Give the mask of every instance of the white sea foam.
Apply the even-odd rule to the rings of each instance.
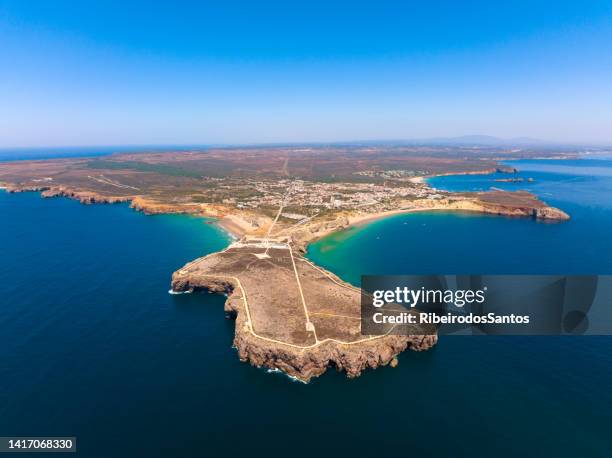
[[[175,291],[171,289],[168,292],[169,294],[174,295],[189,294],[193,292],[193,289],[192,289],[185,291]]]
[[[274,368],[270,369],[266,369],[267,373],[274,374],[278,373],[279,374],[286,376],[288,378],[293,382],[298,382],[304,384],[308,384],[308,382],[300,379],[294,376],[292,376],[284,372],[277,368]]]

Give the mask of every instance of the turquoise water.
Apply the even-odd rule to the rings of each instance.
[[[258,455],[327,456],[404,454],[414,456],[609,456],[612,419],[612,341],[605,337],[576,338],[446,337],[430,352],[401,354],[399,367],[372,371],[355,380],[330,372],[307,386],[240,362],[231,346],[234,323],[223,318],[223,297],[208,294],[168,295],[171,272],[196,256],[223,248],[229,241],[216,227],[196,218],[166,215],[146,216],[121,205],[84,206],[67,199],[41,199],[34,193],[8,195],[0,191],[0,349],[0,435],[77,435],[80,457],[185,457],[245,454]],[[353,282],[363,273],[449,272],[459,269],[521,271],[610,269],[610,246],[597,228],[607,226],[608,207],[595,199],[584,215],[601,215],[602,220],[575,218],[574,239],[563,235],[570,225],[543,225],[532,221],[468,215],[423,214],[392,218],[323,240],[312,247],[310,256]],[[391,238],[400,242],[389,249]]]
[[[309,257],[357,285],[361,273],[410,274],[469,273],[612,274],[612,160],[575,160],[569,161],[535,160],[511,162],[521,172],[515,176],[533,178],[535,182],[507,183],[494,182],[499,178],[509,178],[509,174],[447,176],[430,179],[429,183],[436,188],[452,191],[488,190],[492,187],[511,190],[525,189],[534,193],[551,205],[559,207],[571,215],[571,220],[563,223],[540,223],[527,219],[460,213],[431,212],[399,215],[330,236],[310,247]]]

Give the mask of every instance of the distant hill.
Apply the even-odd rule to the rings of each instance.
[[[464,135],[466,136],[450,137],[439,137],[414,140],[414,143],[462,146],[493,146],[497,147],[516,146],[539,146],[553,143],[538,139],[526,137],[518,137],[507,139],[486,135]]]

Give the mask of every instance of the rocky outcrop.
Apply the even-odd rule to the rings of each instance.
[[[533,210],[533,215],[536,219],[545,220],[551,220],[556,221],[569,220],[570,216],[563,211],[555,207],[544,207],[538,208]]]
[[[416,209],[449,210],[469,211],[504,216],[533,218],[538,220],[561,221],[570,219],[569,215],[558,208],[549,206],[530,193],[521,191],[516,192],[491,191],[478,193],[463,193],[449,194],[445,197],[440,199],[423,199],[411,202],[412,207]]]
[[[68,188],[60,187],[52,187],[42,191],[40,195],[44,198],[61,197],[67,197],[78,201],[83,204],[92,204],[97,203],[110,204],[126,202],[130,200],[130,197],[124,196],[105,196],[94,192],[82,191],[76,191]]]
[[[331,233],[346,229],[350,224],[349,218],[346,216],[341,216],[334,219],[302,226],[301,228],[291,231],[291,237],[293,242],[297,249],[303,253],[306,252],[307,245],[313,241]]]
[[[26,192],[40,192],[42,198],[64,197],[76,200],[83,204],[109,204],[130,202],[130,207],[136,210],[150,215],[155,214],[189,214],[215,217],[223,214],[227,209],[221,206],[208,204],[188,203],[179,202],[175,203],[167,203],[161,202],[151,199],[147,199],[137,195],[126,195],[120,196],[110,195],[106,195],[95,192],[83,190],[76,190],[69,187],[61,186],[39,185],[27,185],[11,184],[1,183],[7,192],[13,193]]]
[[[136,195],[131,201],[130,207],[136,210],[150,215],[155,214],[200,214],[202,211],[202,205],[193,203],[189,204],[179,203],[166,203],[144,198]]]
[[[355,345],[344,345],[331,342],[325,342],[311,349],[305,350],[300,350],[260,340],[247,333],[239,331],[237,327],[234,343],[241,361],[248,362],[253,366],[266,368],[274,370],[280,370],[288,375],[306,382],[321,375],[331,367],[346,373],[347,377],[352,378],[360,376],[365,369],[375,369],[397,361],[396,356],[407,349],[418,351],[427,350],[436,344],[438,337],[434,335],[416,336],[386,336],[379,339]]]
[[[447,176],[466,175],[489,175],[497,173],[512,174],[517,173],[520,171],[514,167],[502,165],[498,165],[497,167],[491,167],[483,169],[467,171],[463,170],[450,172],[441,173],[437,173],[433,175],[424,176],[424,178],[435,177]]]
[[[437,335],[387,335],[346,343],[333,339],[325,339],[316,344],[306,345],[296,345],[256,335],[249,326],[249,316],[239,287],[233,278],[220,276],[202,275],[202,269],[196,266],[202,260],[196,260],[173,274],[172,281],[172,290],[178,292],[208,291],[227,295],[224,309],[227,316],[235,319],[235,335],[233,343],[241,360],[257,367],[281,371],[290,376],[305,382],[324,373],[331,367],[343,372],[350,378],[360,376],[365,369],[374,369],[391,364],[395,367],[397,363],[396,356],[407,349],[418,351],[427,350],[437,343]]]
[[[102,195],[95,192],[80,190],[76,190],[62,186],[50,186],[46,185],[36,186],[23,186],[14,184],[6,186],[6,191],[11,193],[26,192],[40,192],[43,198],[65,197],[76,200],[83,204],[91,204],[98,203],[109,204],[125,202],[131,200],[132,196],[112,196]]]
[[[38,186],[24,186],[16,184],[10,183],[0,183],[1,187],[5,189],[9,193],[32,192],[39,192],[44,191],[49,189],[49,186],[40,185]]]

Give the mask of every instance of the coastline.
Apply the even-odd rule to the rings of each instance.
[[[493,213],[485,209],[449,207],[448,205],[434,205],[430,207],[410,208],[405,208],[369,214],[348,216],[349,224],[346,228],[362,226],[388,217],[403,214],[426,211],[434,211],[465,212],[489,214]],[[491,175],[501,170],[499,168],[482,171],[460,172],[452,172],[440,174],[426,175],[411,178],[409,181],[416,184],[425,184],[433,189],[447,192],[447,191],[436,188],[429,183],[429,179],[446,176],[477,175]],[[518,169],[512,167],[513,171],[507,171],[504,173],[511,173],[518,172]],[[456,192],[450,194],[460,194],[462,193]],[[508,217],[513,215],[504,215]],[[504,216],[502,213],[498,215]]]
[[[392,327],[385,335],[360,335],[359,314],[360,294],[359,290],[295,252],[289,244],[277,242],[266,257],[257,259],[263,248],[258,240],[233,244],[226,249],[195,259],[173,273],[171,291],[175,293],[204,290],[226,296],[224,307],[226,316],[235,319],[233,347],[237,350],[239,359],[256,367],[280,371],[303,382],[307,382],[334,367],[350,378],[358,377],[364,370],[397,365],[396,355],[406,350],[426,351],[437,343],[437,334],[430,329],[420,328],[413,334],[395,334]],[[343,310],[341,314],[334,313],[331,304]],[[291,257],[293,268],[287,266],[287,256]],[[284,318],[280,321],[273,318],[277,313]],[[261,292],[261,285],[266,285],[265,294]],[[312,322],[318,326],[316,332]]]
[[[413,183],[428,183],[427,179],[438,177],[450,176],[471,175],[490,175],[496,173],[506,173],[510,174],[518,172],[518,169],[511,166],[504,165],[502,162],[499,167],[492,168],[481,170],[442,173],[425,175],[420,176],[411,178],[409,181]]]
[[[569,215],[560,210],[549,206],[527,192],[526,197],[531,200],[525,205],[510,205],[493,201],[483,201],[481,195],[492,195],[498,191],[490,191],[486,193],[451,193],[440,199],[424,199],[400,202],[399,208],[369,213],[350,213],[338,214],[335,218],[321,221],[313,221],[293,229],[286,230],[286,235],[292,238],[297,249],[304,253],[310,243],[337,232],[353,227],[371,223],[381,219],[401,214],[426,211],[470,212],[515,217],[526,217],[535,219],[556,221],[569,219]],[[42,198],[65,197],[76,200],[83,204],[110,203],[128,203],[132,209],[148,214],[189,214],[195,216],[213,218],[214,224],[227,234],[233,240],[238,240],[247,235],[263,235],[268,223],[267,218],[242,212],[230,213],[228,209],[212,205],[194,204],[179,204],[175,205],[163,204],[138,196],[124,197],[103,196],[93,192],[74,190],[69,188],[48,186],[24,188],[0,183],[5,192],[39,192]],[[427,177],[416,177],[412,179],[422,183],[427,179],[438,175]],[[505,192],[497,192],[502,198]],[[509,192],[505,194],[517,194]]]
[[[399,214],[430,210],[435,211],[442,211],[446,210],[453,211],[471,211],[478,212],[478,210],[468,210],[470,209],[461,210],[445,207],[447,206],[434,206],[430,208],[418,208],[393,210],[385,212],[381,212],[369,215],[364,215],[360,217],[355,217],[351,224],[354,225],[360,225],[390,216],[393,216]],[[458,173],[452,172],[440,174],[426,175],[411,178],[409,181],[416,184],[424,184],[433,189],[438,190],[429,183],[429,179],[446,176],[477,175],[490,175],[495,173],[501,169],[498,168],[481,171],[457,172]],[[513,173],[508,171],[507,173]]]
[[[287,228],[283,232],[294,239],[297,248],[304,253],[309,244],[326,236],[353,227],[371,223],[381,219],[401,214],[426,211],[470,212],[515,217],[529,217],[539,220],[565,220],[570,218],[565,212],[548,205],[531,194],[526,192],[527,202],[511,203],[503,202],[504,193],[515,195],[520,192],[493,191],[465,193],[440,191],[446,195],[438,199],[423,199],[398,203],[399,208],[371,213],[340,213],[333,219],[312,221],[297,228]],[[95,192],[75,189],[62,186],[35,186],[25,187],[0,181],[0,188],[9,193],[33,191],[39,192],[42,198],[59,197],[67,197],[79,201],[83,204],[129,202],[131,208],[146,214],[172,213],[187,214],[214,219],[214,224],[227,234],[232,240],[238,240],[247,235],[263,236],[269,222],[269,218],[214,204],[171,204],[158,202],[140,195],[118,197],[99,194]],[[484,170],[427,175],[410,178],[409,182],[423,184],[437,191],[428,181],[431,178],[454,175],[486,175],[498,172],[515,173],[515,168],[501,166]],[[483,199],[484,195],[500,197],[500,201]]]
[[[279,307],[287,307],[295,302],[287,301],[286,290],[270,282],[271,278],[282,279],[281,284],[293,284],[293,277],[287,277],[284,262],[287,256],[271,250],[272,258],[265,261],[263,270],[242,267],[246,263],[251,267],[257,260],[252,255],[262,248],[255,239],[249,252],[248,241],[193,260],[172,275],[172,292],[200,289],[226,294],[228,298],[225,304],[225,313],[236,319],[234,341],[240,359],[258,367],[281,370],[288,375],[307,381],[322,374],[332,367],[343,370],[350,377],[357,377],[363,370],[392,364],[396,356],[408,348],[417,351],[425,350],[436,344],[438,336],[419,334],[404,336],[388,335],[352,342],[350,337],[340,339],[329,337],[307,344],[296,345],[284,340],[284,333],[288,327],[284,324],[273,329],[273,338],[255,334],[249,310],[254,306],[263,317],[270,300]],[[331,298],[337,298],[341,291],[346,295],[351,295],[350,304],[358,304],[358,296],[346,282],[303,258],[309,244],[332,233],[397,215],[427,211],[464,211],[541,219],[567,219],[567,214],[548,206],[531,194],[490,192],[487,198],[477,193],[442,193],[434,198],[398,201],[393,204],[397,208],[368,213],[337,212],[330,218],[290,227],[285,236],[299,290],[302,282],[314,282],[304,291],[318,291],[324,283]],[[265,238],[265,231],[269,231],[269,217],[211,204],[179,203],[164,203],[138,196],[118,197],[62,187],[44,187],[30,188],[10,187],[8,192],[39,191],[43,197],[66,197],[77,200],[84,204],[130,202],[130,207],[145,214],[180,213],[214,218],[214,224],[236,241],[247,235],[259,235]],[[244,281],[251,292],[266,284],[266,296],[248,294],[242,287]],[[317,310],[324,310],[330,299],[324,300],[318,306],[316,298],[308,303]],[[233,256],[225,271],[215,271],[222,262]],[[327,329],[338,329],[324,324],[319,328],[323,333]],[[301,316],[292,309],[289,317]],[[278,272],[271,276],[271,268],[275,268]],[[304,332],[296,324],[294,331]],[[302,295],[302,305],[307,309]]]
[[[519,170],[514,167],[510,165],[505,164],[501,160],[498,167],[481,170],[468,171],[458,172],[451,172],[435,174],[425,175],[420,176],[409,179],[410,182],[417,184],[426,184],[435,189],[430,185],[428,180],[432,178],[448,176],[475,175],[490,175],[496,173],[509,173],[507,174],[517,173]],[[506,160],[509,162],[512,160]]]
[[[412,208],[408,209],[401,209],[375,213],[373,214],[353,216],[348,218],[349,220],[349,225],[347,228],[363,226],[386,218],[398,215],[431,210],[442,210],[444,209],[428,208]]]
[[[518,218],[531,218],[540,221],[549,221],[556,222],[570,219],[569,215],[561,210],[544,204],[541,209],[513,209],[498,205],[487,206],[483,203],[465,199],[452,202],[445,200],[439,203],[432,201],[419,202],[419,206],[398,209],[367,214],[345,216],[337,219],[335,223],[328,223],[324,229],[313,232],[311,237],[300,240],[300,249],[306,253],[308,245],[334,233],[370,224],[383,219],[403,214],[432,211],[453,213],[462,212],[477,214],[485,214]]]
[[[245,221],[241,219],[234,215],[226,215],[216,219],[215,224],[230,236],[232,239],[237,240],[241,238],[246,235],[249,229]]]

